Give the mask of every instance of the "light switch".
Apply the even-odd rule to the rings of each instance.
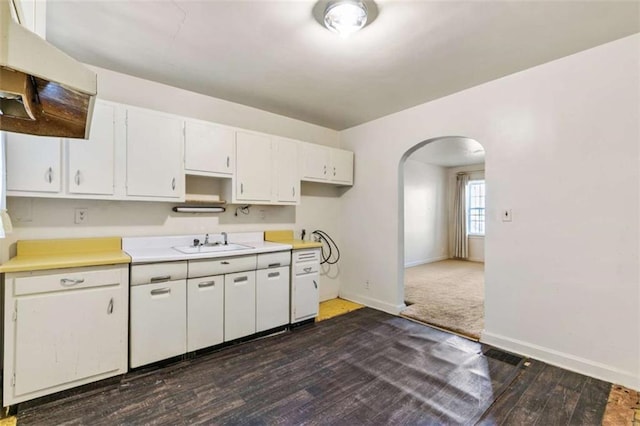
[[[504,209],[502,212],[502,221],[505,222],[511,222],[512,220],[512,210],[510,209]]]

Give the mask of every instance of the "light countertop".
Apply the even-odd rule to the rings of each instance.
[[[123,238],[123,249],[130,256],[133,264],[172,261],[226,257],[244,255],[265,253],[291,250],[293,245],[266,241],[262,240],[264,234],[260,233],[237,233],[229,234],[229,243],[235,243],[248,246],[248,249],[242,249],[218,252],[182,253],[173,247],[188,246],[193,245],[193,239],[198,238],[202,243],[204,235],[153,237],[143,237]],[[220,234],[210,234],[210,241],[220,241]]]
[[[59,239],[51,240],[26,240],[17,242],[17,255],[0,266],[0,272],[4,273],[77,267],[122,264],[130,263],[131,259],[121,248],[122,242],[120,237],[110,237],[106,238]]]

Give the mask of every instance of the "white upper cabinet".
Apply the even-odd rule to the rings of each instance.
[[[299,204],[300,200],[300,180],[298,168],[298,142],[291,140],[280,138],[274,138],[273,146],[275,159],[274,174],[276,185],[276,202],[283,203]]]
[[[127,196],[160,199],[178,200],[184,198],[184,165],[182,152],[184,143],[184,135],[183,131],[184,121],[178,117],[137,108],[128,108],[126,125],[127,157],[126,173],[127,177]]]
[[[353,185],[353,161],[354,157],[353,152],[309,143],[301,143],[300,162],[302,167],[301,180],[310,181],[323,182],[346,185]]]
[[[185,123],[185,170],[187,174],[191,174],[218,177],[231,177],[234,171],[235,163],[235,131],[231,128],[198,121],[188,120]]]
[[[6,137],[6,186],[8,195],[32,195],[30,194],[44,196],[61,192],[62,173],[61,152],[62,142],[60,138],[45,137],[7,132]]]
[[[236,172],[234,182],[234,190],[233,199],[242,202],[247,201],[255,202],[259,201],[269,203],[272,198],[272,173],[273,167],[272,144],[271,139],[268,135],[238,131],[236,134]]]
[[[114,195],[115,151],[115,105],[96,102],[91,127],[90,138],[86,140],[67,139],[68,164],[67,171],[68,192],[74,194]]]
[[[334,182],[352,185],[353,183],[353,170],[354,156],[353,152],[332,148],[330,150],[330,162],[329,179]]]
[[[303,180],[326,181],[328,180],[328,165],[330,160],[329,155],[329,148],[321,145],[317,145],[308,143],[301,144],[301,153],[300,151],[302,170],[302,175]]]

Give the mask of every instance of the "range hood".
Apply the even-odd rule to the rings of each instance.
[[[97,76],[93,71],[47,42],[21,24],[24,20],[18,0],[0,0],[0,130],[45,136],[72,138],[88,138],[94,101],[97,91]]]

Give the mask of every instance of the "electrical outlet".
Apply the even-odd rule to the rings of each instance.
[[[76,208],[74,211],[74,223],[77,224],[84,224],[87,222],[88,218],[88,208]]]
[[[502,212],[502,221],[505,222],[511,222],[512,220],[512,213],[511,209],[504,209]]]

